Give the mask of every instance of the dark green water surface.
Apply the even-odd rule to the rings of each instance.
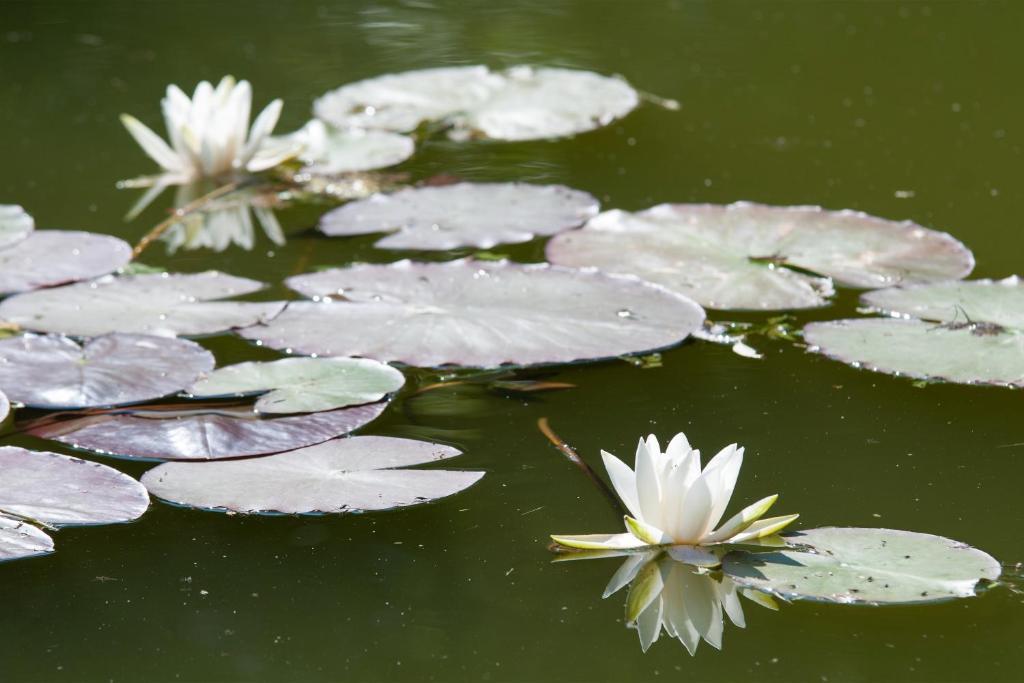
[[[621,525],[594,487],[539,435],[535,421],[542,415],[595,466],[600,447],[630,458],[639,434],[685,432],[706,454],[737,440],[748,450],[735,501],[782,493],[777,513],[801,512],[800,526],[886,526],[946,535],[980,547],[1008,564],[1023,560],[1021,494],[1024,465],[1024,403],[1018,391],[929,385],[854,370],[784,343],[759,340],[765,360],[742,359],[723,347],[694,342],[664,354],[663,368],[641,369],[620,361],[556,368],[552,378],[578,387],[522,400],[464,387],[433,392],[391,409],[362,433],[431,438],[465,450],[457,466],[488,472],[473,489],[435,504],[365,516],[240,518],[156,504],[137,524],[59,531],[53,556],[0,565],[0,681],[635,681],[1016,681],[1024,674],[1024,609],[1019,595],[1000,587],[977,599],[927,606],[868,608],[793,603],[774,613],[746,602],[747,629],[727,626],[721,653],[703,644],[695,657],[665,636],[646,655],[624,623],[623,595],[600,599],[616,561],[550,564],[547,534],[617,531]],[[278,95],[286,101],[279,132],[305,123],[314,97],[342,83],[387,72],[463,63],[561,65],[623,75],[640,89],[681,101],[678,113],[646,104],[620,123],[570,140],[516,144],[457,144],[433,137],[403,169],[415,180],[443,172],[471,179],[565,183],[594,193],[610,208],[639,209],[662,201],[756,201],[858,209],[951,231],[975,250],[978,277],[1000,277],[1024,270],[1022,143],[1024,136],[1024,6],[1016,2],[663,2],[659,0],[327,2],[152,2],[97,0],[89,2],[0,2],[0,202],[23,204],[41,225],[112,233],[134,242],[166,214],[170,193],[130,224],[122,220],[136,193],[115,189],[115,181],[154,170],[116,120],[125,111],[162,130],[158,102],[167,83],[186,85],[230,73],[253,82],[256,108]],[[271,295],[287,296],[280,279],[315,267],[391,258],[366,239],[325,239],[310,230],[322,207],[280,211],[290,241],[281,249],[260,237],[254,250],[167,252],[160,243],[143,260],[184,272],[213,268],[274,283]],[[223,363],[273,356],[228,335],[203,341]],[[845,290],[835,306],[798,317],[801,321],[854,315],[856,294]],[[539,242],[508,250],[522,261],[542,258]],[[40,440],[17,438],[4,443],[54,449]],[[138,477],[146,465],[107,462]]]

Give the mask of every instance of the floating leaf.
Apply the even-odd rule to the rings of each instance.
[[[113,332],[148,334],[164,336],[210,334],[253,324],[276,315],[285,306],[283,302],[249,303],[214,301],[256,291],[263,287],[262,283],[213,271],[193,274],[149,274],[102,278],[98,280],[23,294],[0,301],[0,318],[18,324],[27,329],[44,332],[55,332],[78,336],[97,336]]]
[[[256,402],[255,409],[261,413],[291,413],[314,412],[373,402],[401,388],[405,380],[401,372],[383,363],[369,359],[355,358],[289,358],[270,362],[247,362],[220,368],[194,384],[188,392],[197,397],[239,395],[270,391]]]
[[[594,266],[612,273],[633,274],[692,297],[701,304],[718,309],[785,309],[824,306],[833,292],[830,279],[804,274],[801,269],[832,278],[839,284],[854,287],[883,287],[899,283],[927,282],[965,277],[974,266],[971,252],[951,236],[907,222],[893,222],[852,211],[827,211],[817,207],[774,207],[744,202],[728,205],[664,204],[636,213],[613,210],[598,215],[582,229],[555,236],[546,247],[549,261],[566,266]]]
[[[400,163],[411,157],[415,150],[415,144],[412,138],[387,131],[350,128],[341,130],[325,125],[321,120],[311,120],[303,128],[285,137],[299,143],[303,149],[300,159],[305,165],[303,169],[304,173],[327,175],[365,171],[389,167]]]
[[[137,481],[112,468],[100,464],[45,451],[33,451],[16,447],[6,446],[0,449],[0,512],[56,526],[106,524],[132,521],[142,515],[148,507],[149,499],[145,488]]]
[[[154,411],[92,416],[31,429],[33,435],[54,439],[76,448],[132,459],[181,460],[206,460],[241,457],[286,451],[322,442],[355,430],[379,416],[386,406],[386,401],[372,404],[324,412],[276,418],[261,418],[248,407],[220,409],[210,407],[165,414]]]
[[[0,562],[21,559],[53,552],[54,546],[52,539],[47,534],[28,523],[0,514]]]
[[[315,115],[339,128],[365,128],[409,132],[425,121],[442,121],[453,127],[449,134],[454,138],[480,136],[503,140],[528,140],[566,136],[595,129],[627,114],[638,104],[637,92],[624,81],[585,71],[551,68],[514,67],[503,72],[493,72],[481,65],[420,70],[382,76],[349,84],[328,93],[315,102]]]
[[[886,604],[891,603],[921,603],[973,596],[980,581],[994,581],[1002,569],[996,560],[982,551],[943,537],[913,532],[883,529],[825,527],[786,535],[789,544],[807,548],[763,553],[731,552],[723,560],[723,571],[738,584],[771,593],[788,600],[799,599],[844,603]]]
[[[553,68],[535,68],[520,66],[505,71],[505,84],[481,105],[471,108],[460,117],[452,137],[480,135],[498,140],[519,141],[569,136],[602,127],[632,111],[639,102],[638,93],[623,80],[585,71]]]
[[[109,406],[146,401],[177,392],[187,387],[201,375],[214,367],[214,357],[199,345],[187,340],[144,335],[112,334],[91,339],[81,346],[68,337],[28,334],[23,336],[0,341],[0,385],[12,399],[32,407],[52,409]]]
[[[0,390],[0,424],[2,424],[7,418],[10,413],[11,406],[8,398],[4,392]]]
[[[587,193],[558,185],[543,186],[524,183],[458,183],[446,186],[409,188],[390,194],[380,194],[344,205],[325,214],[320,221],[319,230],[330,236],[357,235],[384,232],[393,233],[380,239],[375,246],[385,249],[424,249],[447,250],[461,247],[490,248],[500,243],[521,243],[540,235],[550,235],[577,227],[596,214],[599,208],[599,202]]]
[[[1016,275],[1000,280],[952,281],[921,285],[883,289],[865,293],[860,299],[864,305],[882,313],[966,326],[971,324],[980,325],[993,332],[992,325],[1024,331],[1024,283]]]
[[[11,246],[0,250],[0,294],[16,293],[101,276],[116,270],[127,263],[131,257],[131,247],[125,242],[115,237],[79,231],[44,230],[32,232],[24,239]]]
[[[972,326],[954,327],[916,320],[869,318],[810,323],[804,329],[804,337],[811,350],[856,367],[910,378],[973,384],[990,384],[1024,387],[1024,331],[1005,329],[990,331]]]
[[[0,250],[9,247],[25,239],[34,229],[34,220],[21,206],[0,204]]]
[[[459,455],[459,450],[439,444],[389,437],[365,436],[334,440],[286,453],[236,461],[209,463],[171,463],[158,466],[143,475],[143,482],[154,495],[172,502],[193,507],[246,513],[269,512],[292,514],[328,513],[381,510],[423,503],[462,491],[480,479],[484,473],[475,471],[393,469],[443,460]]]
[[[460,260],[443,263],[417,263],[404,261],[388,265],[361,265],[292,277],[286,282],[292,288],[308,296],[327,298],[318,302],[291,302],[282,314],[270,322],[239,331],[243,336],[288,352],[329,356],[359,356],[420,366],[451,364],[490,367],[502,364],[556,363],[612,357],[675,345],[700,326],[704,316],[701,308],[687,298],[641,281],[539,264],[527,265]]]

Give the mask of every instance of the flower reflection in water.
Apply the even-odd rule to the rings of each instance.
[[[636,629],[644,652],[664,633],[679,640],[691,655],[695,655],[701,639],[716,649],[721,649],[726,616],[737,627],[746,628],[740,596],[772,610],[779,609],[776,601],[770,595],[737,587],[732,580],[718,572],[684,563],[674,558],[670,549],[635,553],[610,552],[586,553],[573,557],[574,553],[564,559],[587,559],[625,555],[625,561],[612,577],[602,597],[606,598],[629,586],[626,604],[626,618],[628,626]]]
[[[252,251],[257,241],[257,226],[274,245],[280,246],[285,243],[284,233],[272,207],[278,204],[276,195],[242,189],[212,201],[201,210],[190,213],[168,228],[159,238],[166,244],[167,252],[172,254],[180,250],[209,249],[216,252],[221,252],[234,245]],[[204,188],[198,184],[179,186],[174,206],[182,207],[204,194]]]

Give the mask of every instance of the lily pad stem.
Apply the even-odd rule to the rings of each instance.
[[[618,498],[604,480],[580,457],[578,453],[555,433],[551,427],[546,417],[538,418],[538,427],[542,434],[560,451],[566,456],[568,460],[586,475],[608,500],[618,514],[622,515],[626,512]]]
[[[167,231],[170,227],[179,222],[186,216],[204,207],[211,202],[236,190],[241,186],[240,181],[232,181],[180,207],[174,209],[169,217],[158,224],[145,235],[140,240],[133,249],[132,254],[133,259],[137,258],[149,245]]]

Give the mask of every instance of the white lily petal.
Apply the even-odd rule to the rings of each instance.
[[[286,241],[284,233],[275,213],[272,209],[265,207],[253,207],[253,211],[265,234],[276,246],[283,246]]]
[[[631,534],[648,545],[660,545],[667,544],[672,542],[672,538],[659,529],[636,519],[628,515],[623,517],[627,528]]]
[[[632,553],[627,556],[623,563],[610,579],[602,595],[602,598],[607,598],[620,590],[634,580],[643,566],[657,556],[658,552],[654,551],[646,553]]]
[[[615,491],[627,509],[635,518],[642,515],[637,498],[636,477],[634,471],[614,455],[603,450],[601,454],[604,465],[612,485]]]
[[[120,120],[127,130],[146,153],[164,169],[173,173],[181,173],[184,169],[179,158],[163,139],[133,116],[126,114],[122,114]]]
[[[647,545],[628,532],[618,534],[561,535],[552,535],[551,538],[564,547],[591,550],[639,548]]]
[[[675,537],[676,542],[682,544],[699,544],[707,527],[713,501],[706,471],[698,477],[690,487],[682,502],[679,517],[680,521]]]
[[[690,654],[694,655],[699,644],[700,637],[688,614],[686,596],[682,573],[689,573],[688,569],[674,562],[665,579],[665,587],[662,592],[663,618],[666,631],[681,642]]]
[[[662,611],[663,607],[661,601],[655,601],[643,612],[639,616],[636,621],[636,625],[640,640],[642,651],[646,653],[652,644],[657,640],[660,635],[662,622]]]
[[[717,595],[713,585],[713,581],[709,576],[696,574],[683,568],[678,574],[679,580],[679,589],[686,603],[686,612],[691,622],[700,636],[707,641],[715,626],[715,620],[714,613],[717,606]]]
[[[673,545],[667,549],[667,554],[675,561],[688,565],[705,568],[713,568],[721,565],[721,560],[716,554],[701,547],[689,545]]]
[[[631,583],[626,602],[626,622],[636,621],[641,614],[654,602],[658,599],[664,587],[664,583],[660,567],[657,562],[648,562],[641,567],[635,578]]]
[[[746,530],[736,535],[729,539],[729,543],[742,543],[746,541],[770,536],[777,533],[797,519],[799,517],[798,513],[784,516],[762,519],[759,520],[750,525]]]
[[[717,487],[713,491],[713,500],[711,513],[708,522],[708,530],[717,526],[727,508],[734,491],[736,483],[743,462],[744,448],[737,448],[733,444],[732,451],[714,470],[718,470]]]
[[[736,585],[732,580],[727,577],[723,577],[717,588],[722,605],[731,622],[738,627],[745,628],[745,618],[739,598],[739,593]]]
[[[751,601],[761,606],[774,611],[778,611],[779,607],[778,603],[772,596],[757,590],[749,589],[742,589],[740,592],[741,595]]]
[[[724,542],[744,530],[766,513],[778,499],[778,493],[764,498],[746,507],[731,518],[717,530],[703,538],[705,544]]]
[[[652,453],[645,441],[641,439],[638,444],[636,455],[635,468],[637,492],[637,497],[641,514],[636,516],[645,522],[659,527],[663,525],[661,510],[661,490],[658,464],[656,458],[660,453]]]
[[[700,452],[696,450],[690,450],[677,461],[666,478],[665,490],[670,493],[666,495],[662,506],[665,526],[668,533],[678,540],[686,538],[680,534],[682,530],[683,509],[686,497],[693,483],[700,474]]]
[[[241,166],[246,166],[253,157],[264,141],[272,132],[278,121],[284,102],[280,99],[275,99],[262,110],[254,122],[250,131],[248,141],[238,159]]]

